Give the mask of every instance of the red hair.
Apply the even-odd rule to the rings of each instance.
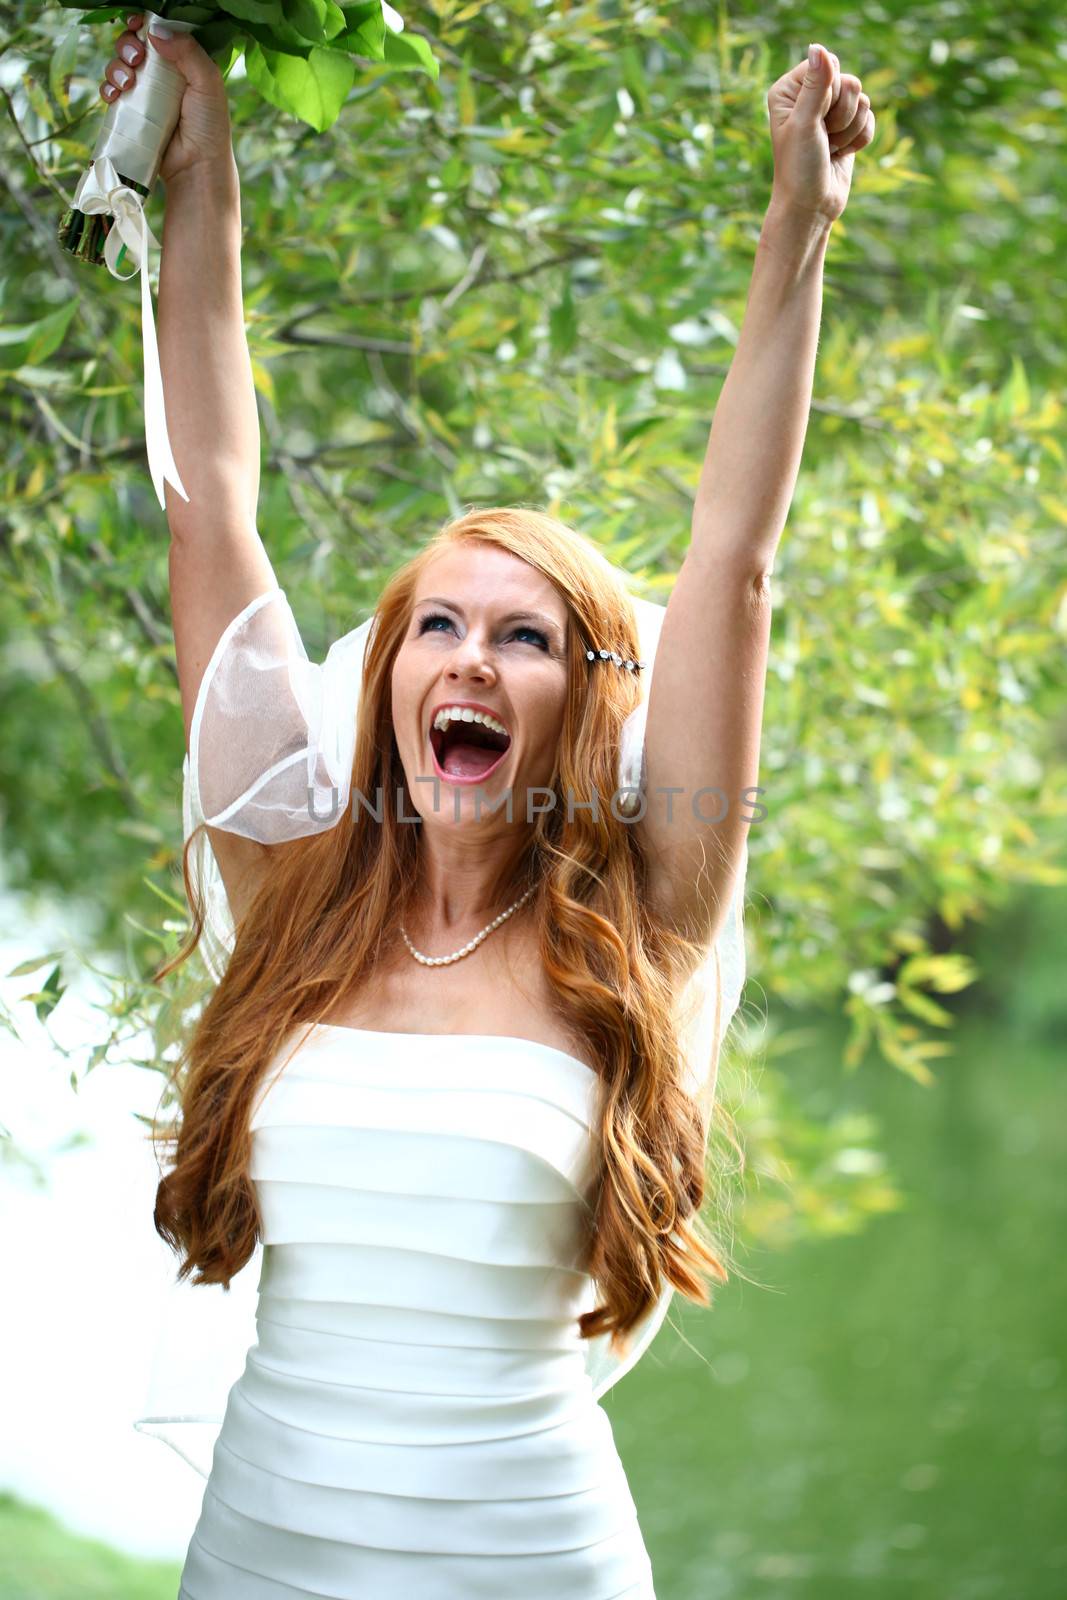
[[[524,507],[471,511],[447,524],[390,579],[381,597],[364,668],[351,786],[366,796],[401,793],[409,816],[411,800],[392,730],[390,684],[393,662],[408,629],[421,570],[446,547],[471,540],[494,546],[525,560],[554,584],[571,613],[569,680],[556,769],[557,805],[536,818],[508,898],[537,882],[527,913],[535,919],[543,969],[574,1036],[585,1040],[604,1086],[598,1134],[601,1172],[585,1267],[597,1285],[598,1305],[578,1320],[582,1337],[611,1332],[616,1350],[654,1305],[666,1280],[693,1302],[711,1303],[702,1273],[727,1281],[722,1252],[701,1222],[711,1095],[698,1102],[682,1087],[678,995],[707,952],[676,933],[650,905],[639,831],[602,805],[567,819],[563,793],[614,794],[620,731],[642,694],[636,674],[588,671],[583,641],[607,640],[636,660],[639,650],[635,611],[624,584],[593,544],[553,517]],[[386,935],[403,919],[416,877],[419,829],[400,825],[387,804],[381,822],[357,805],[328,831],[271,848],[270,867],[241,920],[228,967],[196,1022],[171,1078],[179,1109],[176,1130],[154,1126],[149,1137],[173,1152],[173,1164],[158,1185],[154,1218],[157,1231],[182,1258],[178,1277],[227,1285],[254,1251],[261,1223],[249,1170],[252,1108],[277,1043],[301,1023],[323,1020],[332,1003],[370,977]],[[204,915],[188,870],[190,839],[183,855],[183,875],[194,922],[183,948],[153,976],[157,982],[189,958],[201,937]],[[713,1091],[719,1029],[702,1077]]]

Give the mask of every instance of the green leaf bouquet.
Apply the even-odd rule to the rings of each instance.
[[[158,17],[174,30],[192,34],[226,76],[243,53],[248,81],[271,106],[293,115],[321,133],[333,125],[356,79],[359,58],[401,70],[420,70],[436,80],[440,67],[425,38],[404,33],[404,21],[386,0],[363,0],[357,5],[338,5],[332,0],[225,0],[179,5],[167,0],[154,11],[146,11],[138,36],[145,40],[151,18]],[[133,89],[107,107],[92,159],[111,157],[119,177],[144,198],[150,193],[180,112],[182,77],[161,58],[149,52]],[[105,263],[103,249],[109,230],[101,213],[80,213],[77,199],[60,226],[60,240],[69,251],[98,266]],[[81,22],[102,23],[124,20],[127,6],[108,6],[86,11],[80,0],[58,0],[64,8],[83,12]]]

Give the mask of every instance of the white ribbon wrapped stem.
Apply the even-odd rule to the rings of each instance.
[[[149,281],[148,245],[160,248],[145,219],[143,197],[127,186],[132,180],[151,190],[169,141],[178,123],[185,81],[182,75],[147,44],[147,33],[154,14],[146,11],[138,36],[146,43],[146,55],[132,87],[117,96],[107,110],[88,169],[81,178],[73,200],[74,207],[88,215],[99,213],[115,217],[105,245],[105,262],[112,275],[124,281],[140,272],[141,282],[146,437],[150,472],[160,506],[165,511],[164,481],[169,481],[186,502],[190,498],[180,479],[167,432],[163,387]],[[167,25],[173,32],[193,32],[196,24],[167,19]],[[124,254],[133,262],[133,271],[125,274],[117,270]]]

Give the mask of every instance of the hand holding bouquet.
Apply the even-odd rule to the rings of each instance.
[[[141,68],[150,67],[153,52],[180,74],[183,81],[178,122],[163,153],[158,172],[165,185],[197,165],[229,167],[233,157],[231,124],[224,76],[218,64],[188,32],[148,34],[144,13],[133,13],[127,19],[128,28],[117,36],[113,57],[106,68],[100,96],[111,105],[136,88]]]
[[[105,264],[114,277],[141,275],[145,370],[146,429],[150,469],[161,508],[165,509],[164,482],[169,480],[186,501],[167,435],[161,376],[146,264],[149,245],[159,245],[147,226],[143,206],[158,175],[167,183],[199,165],[234,164],[225,80],[239,54],[244,54],[248,80],[264,99],[322,132],[335,122],[356,77],[354,54],[403,69],[424,71],[436,79],[440,68],[422,37],[401,39],[404,22],[385,0],[368,0],[342,8],[331,1],[295,9],[283,0],[205,0],[182,4],[164,0],[159,14],[151,11],[129,15],[100,95],[109,105],[92,157],[58,232],[63,247],[93,265]],[[113,21],[122,14],[112,6],[85,14],[83,21]],[[59,0],[67,8],[82,10],[81,0]],[[132,273],[118,270],[129,261]]]

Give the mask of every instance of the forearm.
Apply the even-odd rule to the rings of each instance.
[[[772,200],[761,230],[740,338],[716,408],[694,506],[691,551],[741,557],[759,574],[770,571],[795,489],[809,416],[821,313],[824,259],[830,230],[776,209]]]
[[[231,167],[189,171],[167,185],[158,303],[158,336],[168,435],[189,503],[168,483],[165,491],[168,522],[174,536],[196,523],[206,507],[217,507],[221,498],[237,499],[254,522],[259,490],[260,460],[259,424],[249,352],[245,335],[241,274],[241,228],[239,180],[235,162]]]

